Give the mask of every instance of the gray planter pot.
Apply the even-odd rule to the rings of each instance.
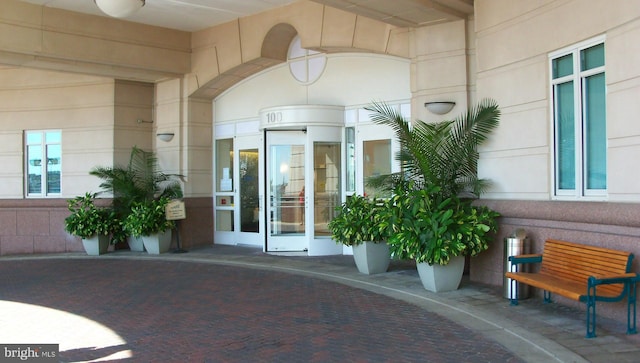
[[[363,242],[362,244],[353,246],[353,254],[357,269],[360,273],[367,274],[374,274],[386,272],[390,262],[390,258],[389,247],[386,242],[380,242],[376,243],[372,242]]]
[[[142,238],[142,237],[129,236],[128,240],[128,244],[130,248],[131,251],[138,252],[142,252],[145,250],[144,245]]]
[[[420,279],[425,289],[434,292],[443,292],[457,290],[461,281],[464,270],[465,260],[464,256],[456,256],[458,257],[453,257],[447,265],[430,265],[426,263],[417,263],[417,268]]]
[[[102,235],[98,235],[87,239],[82,239],[83,246],[87,254],[90,255],[95,256],[103,254],[107,252],[109,245],[109,240],[110,240],[109,236]]]
[[[164,232],[154,234],[147,236],[142,236],[143,243],[145,248],[149,254],[159,254],[167,252],[169,250],[171,243],[171,230],[169,229]]]

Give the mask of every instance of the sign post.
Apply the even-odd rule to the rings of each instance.
[[[165,212],[167,220],[171,220],[175,221],[175,227],[177,239],[177,248],[172,251],[175,253],[184,253],[188,251],[183,249],[182,250],[180,243],[180,237],[179,224],[181,220],[186,218],[186,213],[184,201],[176,199],[169,202],[166,207]]]

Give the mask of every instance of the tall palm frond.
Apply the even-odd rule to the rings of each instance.
[[[148,152],[134,146],[131,152],[128,166],[94,167],[89,173],[102,179],[100,186],[104,192],[112,193],[114,200],[114,207],[128,211],[133,204],[142,202],[163,196],[174,198],[182,197],[182,189],[176,174],[165,174],[159,170],[157,158],[153,152]]]
[[[147,200],[157,198],[163,196],[170,198],[177,198],[182,197],[182,193],[180,184],[177,178],[181,176],[177,174],[166,174],[160,170],[157,157],[155,153],[145,151],[134,146],[129,159],[128,171],[134,176],[135,182],[141,189],[145,190]]]
[[[391,127],[400,143],[402,149],[395,157],[401,164],[404,172],[374,178],[369,181],[374,186],[392,189],[402,180],[412,180],[415,187],[422,188],[426,185],[439,186],[441,197],[458,196],[463,193],[471,193],[477,196],[488,187],[488,181],[477,177],[478,147],[499,124],[500,111],[495,101],[487,99],[452,121],[445,121],[433,123],[426,123],[419,120],[412,124],[403,117],[395,108],[383,103],[373,103],[364,109],[373,112],[371,118],[373,122]]]

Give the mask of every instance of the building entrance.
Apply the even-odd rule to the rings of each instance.
[[[341,198],[342,146],[341,137],[343,129],[334,127],[311,127],[306,131],[268,131],[266,136],[267,144],[266,166],[267,223],[267,237],[265,251],[270,252],[278,252],[307,251],[311,254],[323,254],[340,253],[339,246],[332,242],[327,225],[334,215],[336,206],[340,204]]]
[[[266,212],[264,217],[266,227],[265,252],[306,252],[311,255],[341,254],[341,247],[332,241],[327,225],[333,217],[335,207],[340,203],[342,196],[342,146],[344,131],[344,108],[337,106],[291,106],[266,109],[261,112],[261,127],[265,135],[265,179]]]
[[[220,138],[216,140],[215,243],[238,245],[262,245],[265,252],[291,252],[318,255],[341,254],[343,248],[332,240],[328,226],[344,193],[342,184],[344,159],[343,141],[345,132],[344,121],[344,108],[336,106],[294,106],[269,109],[261,113],[260,133],[249,136],[234,136],[221,126],[217,131]]]

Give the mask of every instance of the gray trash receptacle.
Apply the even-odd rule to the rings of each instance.
[[[518,237],[513,236],[505,238],[504,256],[504,273],[511,271],[512,263],[507,259],[511,256],[519,255],[528,253],[528,249],[527,238],[522,236]],[[517,299],[526,299],[529,295],[529,286],[527,285],[516,282],[517,286],[516,290],[517,292]],[[508,299],[511,297],[511,293],[512,286],[510,278],[504,277],[504,297]],[[527,270],[527,266],[524,264],[518,265],[518,271],[523,272]]]

